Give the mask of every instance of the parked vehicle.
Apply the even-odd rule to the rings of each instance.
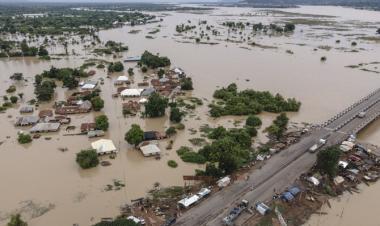
[[[315,144],[309,148],[309,152],[313,153],[315,152],[321,147],[326,144],[326,139],[320,139],[317,144]]]
[[[357,116],[359,118],[364,118],[366,116],[366,112],[364,111],[360,112],[359,112]]]
[[[246,200],[242,200],[240,204],[239,204],[230,211],[227,217],[223,218],[223,221],[225,225],[233,225],[233,221],[245,210],[249,207],[248,206],[249,202]]]

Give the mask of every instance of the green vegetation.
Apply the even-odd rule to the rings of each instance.
[[[134,69],[132,68],[128,68],[128,74],[129,76],[133,76],[134,74]]]
[[[267,91],[257,91],[250,89],[245,90],[238,92],[236,83],[231,83],[227,88],[223,88],[215,91],[213,96],[217,99],[222,100],[217,102],[216,104],[209,104],[211,117],[219,117],[225,115],[244,115],[257,114],[263,111],[272,112],[277,113],[287,111],[298,111],[301,105],[301,103],[297,101],[293,98],[285,99],[279,94],[273,95]]]
[[[166,135],[170,137],[171,136],[175,135],[176,133],[177,132],[175,127],[172,126],[170,127],[165,131]]]
[[[282,137],[284,133],[287,129],[287,127],[289,119],[286,115],[285,113],[281,113],[279,116],[278,115],[274,121],[273,121],[272,125],[267,128],[266,129],[266,130],[270,136],[276,137],[278,139]]]
[[[59,4],[55,5],[49,4],[24,4],[21,12],[20,8],[15,5],[2,5],[0,21],[0,32],[9,33],[19,33],[24,34],[45,36],[46,35],[60,35],[69,33],[74,34],[93,34],[100,29],[108,29],[115,26],[115,21],[121,23],[129,22],[133,25],[139,23],[144,23],[156,17],[134,11],[132,12],[123,12],[95,10],[75,10],[73,5],[69,4]],[[22,14],[22,13],[44,13],[39,16],[31,18]],[[90,5],[89,7],[94,7]]]
[[[341,153],[338,147],[331,147],[320,151],[317,155],[317,159],[316,168],[319,169],[321,173],[323,173],[327,174],[331,178],[335,177],[338,170],[338,163]]]
[[[70,89],[73,89],[77,87],[79,82],[78,79],[81,77],[87,77],[88,75],[83,69],[83,68],[76,69],[70,68],[57,68],[53,66],[48,70],[44,70],[41,74],[35,76],[35,80],[36,84],[38,84],[44,79],[55,79],[59,81],[62,81],[63,85],[63,87],[66,87]]]
[[[247,119],[246,120],[246,124],[245,124],[246,126],[259,127],[262,125],[262,122],[259,117],[258,117],[254,115],[249,115]]]
[[[179,24],[181,25],[176,25],[176,32],[180,33],[185,32],[192,30],[196,28],[196,26],[194,25],[190,26],[192,25]]]
[[[137,226],[139,225],[135,223],[135,222],[131,220],[125,219],[119,218],[121,219],[117,219],[111,222],[100,222],[92,226]]]
[[[108,117],[105,115],[100,115],[95,118],[96,129],[100,130],[107,131],[109,126]]]
[[[9,87],[6,91],[8,93],[12,93],[16,91],[16,86],[12,85],[10,86]]]
[[[167,163],[169,167],[173,168],[177,168],[178,165],[176,161],[172,160],[169,160]]]
[[[18,81],[20,81],[24,79],[23,74],[24,73],[14,73],[11,77],[10,75],[10,79]]]
[[[99,162],[96,150],[92,149],[87,149],[89,150],[83,150],[76,154],[76,161],[82,169],[86,169],[90,168],[95,167],[99,164]]]
[[[92,98],[91,99],[92,106],[95,111],[100,111],[104,106],[104,101],[101,97],[97,96],[96,96]]]
[[[144,65],[150,68],[155,69],[161,67],[171,66],[171,62],[169,58],[165,57],[161,57],[157,55],[153,55],[153,54],[147,51],[145,51],[141,57],[140,64],[140,65]]]
[[[112,73],[115,72],[122,72],[124,70],[124,66],[122,62],[118,61],[119,62],[111,63],[109,64],[108,68],[108,72]]]
[[[198,153],[193,151],[191,148],[185,146],[181,146],[177,151],[178,156],[179,155],[182,160],[182,161],[192,163],[203,164],[206,162],[206,158],[202,155]]]
[[[35,93],[38,100],[41,101],[50,101],[52,98],[54,94],[54,89],[55,91],[56,86],[55,82],[51,80],[40,81],[38,82],[36,78],[36,80]]]
[[[19,214],[15,214],[17,215],[11,215],[11,218],[8,224],[6,225],[9,226],[28,226],[28,224],[21,219],[21,215]]]
[[[182,91],[183,90],[193,90],[193,83],[191,78],[189,77],[181,79],[180,83]]]
[[[203,138],[193,138],[189,139],[189,141],[192,145],[199,146],[204,146],[202,145],[206,144],[206,140]]]
[[[145,115],[148,117],[160,117],[164,115],[165,115],[165,109],[167,108],[168,104],[168,99],[165,97],[158,95],[160,94],[154,93],[150,96],[149,95],[148,101],[145,105]]]
[[[30,135],[28,134],[21,133],[18,135],[18,139],[17,139],[20,144],[22,144],[31,143],[32,141],[32,139]]]
[[[136,124],[132,124],[131,128],[125,135],[125,140],[130,144],[135,146],[135,147],[144,140],[144,133],[140,126]]]
[[[181,112],[179,108],[175,107],[172,107],[170,110],[170,121],[173,122],[177,123],[181,122],[183,116],[183,112]]]
[[[378,28],[376,33],[380,35],[380,28]]]
[[[12,104],[16,104],[18,100],[18,97],[16,96],[12,96],[11,95],[10,100]]]

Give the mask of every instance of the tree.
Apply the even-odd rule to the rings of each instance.
[[[39,56],[48,56],[49,54],[49,53],[45,47],[46,46],[41,45],[39,48],[38,53]]]
[[[141,69],[142,72],[145,73],[148,71],[147,67],[145,66],[144,65]]]
[[[95,118],[96,129],[100,130],[107,131],[109,126],[108,117],[105,115],[100,115]]]
[[[79,82],[73,74],[64,74],[62,78],[63,86],[69,88],[69,89],[73,89],[77,87],[78,87]]]
[[[277,138],[278,139],[282,137],[284,133],[287,129],[287,125],[289,120],[285,113],[281,113],[280,115],[276,117],[271,126],[270,126],[265,130],[270,134],[268,135],[273,136]]]
[[[173,122],[177,123],[181,122],[183,114],[180,110],[180,109],[176,107],[172,107],[170,113],[170,121]]]
[[[115,220],[111,222],[105,221],[100,222],[92,226],[138,226],[140,225],[131,220],[120,218],[119,219],[115,219]]]
[[[284,29],[285,32],[291,32],[295,30],[295,25],[291,23],[286,23]]]
[[[112,63],[109,64],[108,69],[108,70],[110,73],[115,72],[122,72],[124,70],[124,66],[119,60],[118,62]]]
[[[128,70],[128,74],[129,76],[133,76],[134,74],[134,69],[133,68],[129,68]]]
[[[170,127],[165,131],[166,135],[170,137],[171,136],[172,136],[177,133],[176,128],[172,126]]]
[[[76,155],[76,161],[82,169],[86,169],[90,168],[95,167],[99,164],[98,156],[96,150],[92,149],[87,149],[89,150],[82,150],[78,153]]]
[[[189,77],[181,79],[181,89],[184,90],[193,90],[193,86],[192,79]]]
[[[132,124],[131,128],[125,135],[125,140],[130,144],[135,146],[135,147],[144,140],[144,133],[140,126],[136,124]]]
[[[148,101],[145,105],[145,115],[147,115],[149,117],[160,117],[164,115],[165,115],[165,109],[167,108],[168,104],[168,99],[165,97],[158,95],[160,94],[154,93],[148,98]]]
[[[32,142],[32,139],[30,135],[28,134],[20,133],[18,136],[18,141],[20,144],[24,144]]]
[[[12,215],[10,221],[7,225],[8,226],[27,226],[28,224],[21,219],[21,215],[19,214],[15,214],[17,215]]]
[[[316,168],[318,169],[323,173],[325,173],[330,176],[330,178],[336,177],[335,176],[338,170],[338,163],[341,153],[338,147],[331,147],[320,151],[317,155],[317,161]]]
[[[153,54],[147,51],[145,51],[141,57],[140,63],[141,65],[145,65],[150,68],[155,69],[161,67],[171,66],[171,62],[169,58],[165,57],[161,57],[157,55],[153,55]]]
[[[37,95],[37,99],[41,101],[47,101],[51,100],[54,93],[54,89],[56,88],[56,85],[54,81],[48,80],[44,80],[46,81],[42,81],[41,84],[37,85],[35,89],[35,94]]]
[[[254,115],[249,115],[247,119],[246,120],[246,126],[258,127],[262,125],[262,122],[259,117],[258,117]]]
[[[96,96],[91,99],[92,106],[95,111],[100,111],[104,106],[104,100],[102,99],[100,98],[102,97]]]
[[[158,77],[161,78],[162,78],[165,73],[165,70],[161,68],[161,70],[160,68],[158,72],[157,73]]]
[[[18,99],[18,97],[16,96],[11,96],[10,99],[11,103],[13,104],[17,103]]]
[[[23,99],[24,93],[18,93],[19,98],[22,99]]]

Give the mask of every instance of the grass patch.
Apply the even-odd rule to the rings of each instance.
[[[192,163],[202,164],[206,163],[206,158],[202,155],[198,154],[200,153],[194,152],[191,148],[184,146],[183,146],[177,150],[177,154],[179,155],[182,160],[182,161]]]

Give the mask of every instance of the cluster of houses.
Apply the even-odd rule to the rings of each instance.
[[[53,132],[54,132],[58,131],[62,123],[63,124],[67,124],[71,122],[71,119],[67,117],[63,116],[53,116],[53,111],[51,110],[45,109],[47,110],[41,110],[38,115],[39,116],[29,115],[23,115],[17,118],[15,124],[15,126],[25,127],[28,126],[32,126],[29,131],[32,133]],[[30,106],[26,107],[22,107],[19,112],[22,114],[28,113],[32,113],[34,112],[34,108]]]

